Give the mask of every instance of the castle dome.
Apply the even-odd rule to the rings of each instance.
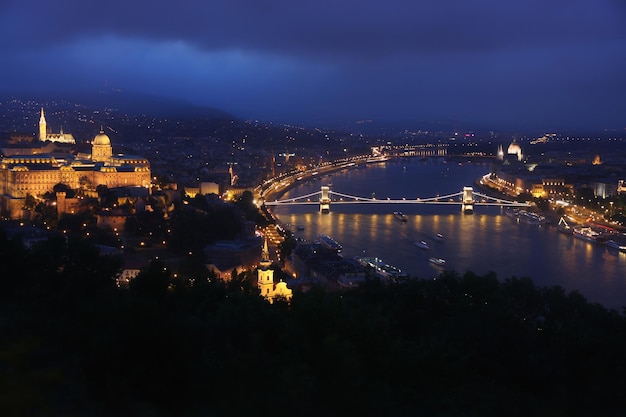
[[[102,129],[101,129],[98,135],[96,135],[93,141],[93,145],[111,145],[110,138],[106,135]]]

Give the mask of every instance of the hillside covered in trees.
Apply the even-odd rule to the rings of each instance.
[[[3,267],[0,297],[0,414],[4,416],[230,416],[252,415],[331,416],[531,416],[620,415],[624,412],[626,321],[623,314],[586,301],[578,292],[568,293],[561,288],[536,288],[530,279],[445,272],[434,280],[411,280],[387,284],[374,280],[351,292],[327,292],[315,288],[305,293],[295,293],[291,302],[266,303],[256,292],[253,275],[245,274],[226,282],[207,277],[175,277],[157,260],[141,272],[128,289],[116,288],[114,278],[121,264],[113,257],[101,256],[95,246],[62,237],[48,239],[29,249],[0,232],[0,257]]]

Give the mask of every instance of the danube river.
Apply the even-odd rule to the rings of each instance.
[[[520,223],[505,215],[505,208],[490,206],[475,206],[474,214],[463,214],[459,205],[391,204],[331,204],[331,213],[321,214],[317,205],[273,207],[272,211],[283,224],[292,229],[297,237],[312,241],[320,234],[327,234],[342,244],[344,257],[375,256],[401,269],[412,277],[423,278],[434,278],[441,269],[428,261],[429,257],[440,257],[446,260],[445,268],[460,273],[472,271],[480,275],[493,271],[501,280],[512,276],[529,277],[540,287],[559,285],[569,291],[577,290],[589,300],[620,311],[626,303],[626,254],[558,232],[555,227]],[[301,184],[283,194],[280,199],[296,197],[319,191],[322,185],[329,185],[332,191],[355,196],[391,200],[426,198],[457,193],[465,186],[472,186],[474,180],[489,172],[489,163],[465,161],[461,164],[440,159],[420,159],[414,158],[364,165]],[[407,216],[407,223],[394,218],[393,211],[401,211]],[[415,241],[425,240],[430,248],[426,251],[416,246]],[[439,232],[443,235],[442,241],[434,238]]]

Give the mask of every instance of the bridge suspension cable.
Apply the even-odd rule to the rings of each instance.
[[[410,203],[418,203],[437,202],[437,200],[447,199],[460,196],[462,192],[441,196],[426,198],[407,199],[405,198],[399,200],[390,198],[384,199],[380,199],[364,197],[354,196],[337,192],[331,191],[330,190],[329,194],[335,196],[352,199],[356,202],[384,203],[394,202],[395,203],[409,202]]]
[[[470,195],[471,201],[463,201],[464,191],[441,196],[425,198],[408,199],[404,198],[398,200],[389,198],[381,199],[367,197],[355,196],[338,192],[327,190],[327,197],[340,197],[338,198],[353,200],[351,201],[337,201],[333,200],[332,204],[362,203],[379,204],[383,203],[392,204],[451,204],[509,206],[529,207],[530,204],[493,197],[475,192]],[[308,204],[320,204],[322,198],[313,200],[306,200],[316,196],[325,194],[321,191],[318,191],[301,196],[280,200],[263,203],[269,206]],[[477,201],[474,197],[479,197],[483,201]],[[466,187],[472,193],[471,187]],[[453,200],[458,197],[462,199]]]
[[[271,202],[265,202],[266,205],[270,205],[291,204],[317,204],[320,202],[318,201],[309,201],[301,202],[298,200],[303,200],[311,197],[317,195],[321,194],[321,190],[316,192],[305,195],[287,199],[281,200],[275,200]]]
[[[376,199],[372,198],[354,196],[341,193],[332,191],[328,191],[330,195],[353,199],[357,201],[376,201]]]
[[[480,202],[476,201],[475,204],[486,205],[496,205],[519,206],[529,206],[529,204],[506,200],[495,197],[490,196],[475,192],[474,195],[492,201],[484,202]]]

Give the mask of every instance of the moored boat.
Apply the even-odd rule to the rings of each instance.
[[[341,252],[343,246],[329,236],[324,234],[320,234],[317,240],[322,246],[326,248],[337,252]]]
[[[522,222],[530,224],[545,224],[547,220],[546,220],[545,216],[543,216],[539,214],[524,210],[520,210],[518,219]]]
[[[588,241],[593,243],[597,243],[604,244],[607,240],[603,233],[600,232],[591,227],[587,226],[581,227],[575,227],[572,232],[574,236],[580,239]]]
[[[522,223],[542,225],[548,222],[545,216],[530,211],[518,209],[510,209],[506,210],[505,214],[509,217],[516,219],[517,222]]]
[[[626,252],[626,242],[620,242],[616,240],[610,239],[605,242],[605,243],[607,247],[612,247],[610,248],[616,249],[622,252]]]
[[[512,218],[516,218],[518,217],[519,209],[515,208],[511,209],[507,209],[505,212],[505,215]]]
[[[362,265],[373,269],[377,276],[388,279],[393,279],[406,276],[401,269],[389,264],[385,263],[382,259],[375,257],[357,257],[356,260]]]
[[[571,234],[572,233],[574,228],[562,217],[561,217],[557,225],[557,229],[559,232]]]
[[[607,247],[613,248],[618,250],[622,252],[626,252],[626,233],[614,233],[608,237],[605,243]]]

